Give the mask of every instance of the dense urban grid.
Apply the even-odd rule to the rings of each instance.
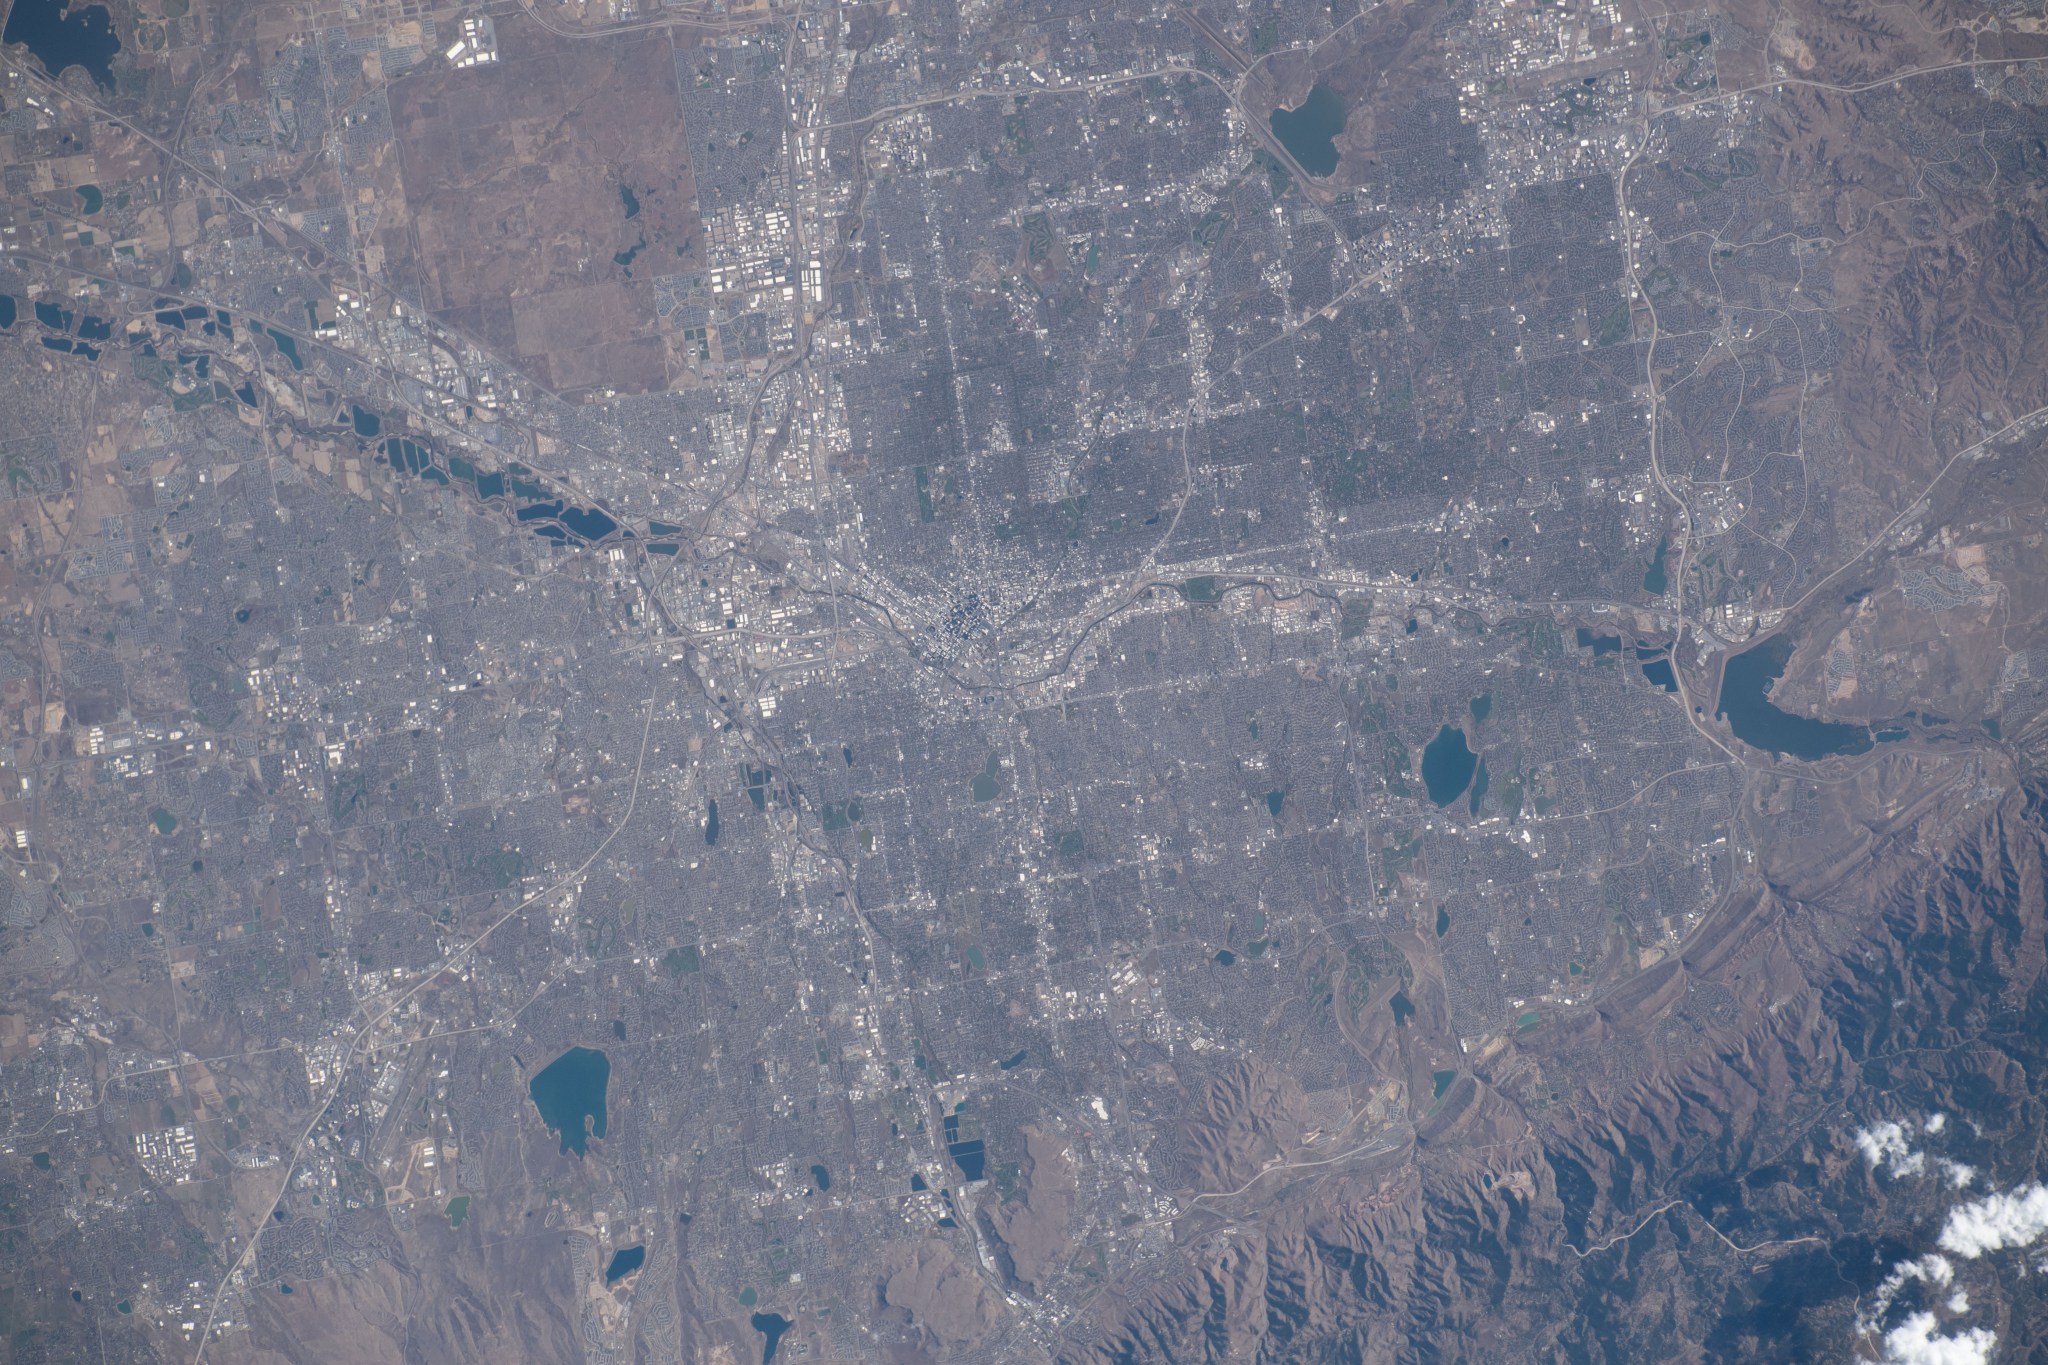
[[[418,3],[14,0],[0,66],[0,444],[6,475],[0,574],[0,1124],[0,1351],[19,1361],[1984,1359],[2048,1349],[2048,1316],[2018,1259],[1930,1251],[1944,1210],[2040,1190],[2041,880],[2028,872],[2048,683],[2041,437],[2048,420],[2048,27],[2038,4],[1669,8],[1626,0],[1358,0]]]

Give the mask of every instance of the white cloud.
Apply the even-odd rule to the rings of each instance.
[[[1907,1139],[1905,1127],[1894,1121],[1886,1121],[1855,1133],[1854,1141],[1868,1164],[1874,1168],[1882,1167],[1886,1173],[1895,1178],[1923,1173],[1925,1166],[1924,1154],[1913,1151]]]
[[[1904,1153],[1909,1150],[1902,1126],[1896,1122],[1886,1121],[1858,1131],[1854,1136],[1854,1141],[1868,1163],[1875,1166],[1890,1156]]]
[[[2048,1185],[2036,1184],[2030,1187],[2018,1187],[2007,1193],[1995,1193],[1952,1209],[1937,1242],[1943,1249],[1969,1259],[2004,1248],[2029,1246],[2048,1234]]]
[[[1950,1286],[1954,1279],[1954,1265],[1948,1258],[1939,1254],[1930,1254],[1919,1258],[1898,1263],[1876,1290],[1872,1306],[1867,1313],[1859,1315],[1858,1328],[1865,1333],[1876,1329],[1907,1282],[1921,1281],[1942,1289]]]
[[[1957,1281],[1957,1268],[1950,1255],[1971,1261],[1990,1253],[2031,1247],[2048,1237],[2048,1184],[2036,1183],[1962,1202],[1950,1209],[1936,1242],[1942,1251],[1897,1263],[1856,1318],[1858,1332],[1876,1335],[1907,1286],[1917,1282],[1940,1294],[1950,1320],[1970,1312],[1970,1295]],[[1986,1328],[1960,1328],[1944,1336],[1942,1318],[1934,1311],[1914,1309],[1882,1335],[1880,1365],[1986,1365],[1998,1343],[1996,1333]],[[1870,1167],[1894,1178],[1927,1173],[1930,1159],[1912,1148],[1907,1125],[1886,1120],[1852,1135],[1856,1147]],[[1945,1158],[1934,1158],[1934,1165],[1950,1188],[1961,1191],[1973,1183],[1978,1173],[1972,1166]],[[1948,1117],[1935,1112],[1924,1117],[1918,1131],[1934,1136],[1944,1131]],[[2037,1269],[2048,1270],[2048,1256],[2043,1258]]]
[[[1968,1329],[1952,1336],[1936,1335],[1937,1321],[1933,1313],[1919,1312],[1911,1315],[1884,1337],[1884,1365],[1987,1365],[1996,1342],[1995,1333],[1983,1328]]]

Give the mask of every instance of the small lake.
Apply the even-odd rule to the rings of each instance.
[[[1870,730],[1865,726],[1823,721],[1786,712],[1767,700],[1772,686],[1783,674],[1796,644],[1791,637],[1779,635],[1729,659],[1724,668],[1716,715],[1726,717],[1735,736],[1752,747],[1807,760],[1868,752],[1873,746]]]
[[[67,8],[68,0],[15,0],[0,42],[25,45],[54,79],[73,66],[82,67],[99,87],[110,90],[115,86],[110,64],[121,48],[107,6],[96,4]]]
[[[607,1286],[639,1270],[645,1260],[646,1250],[644,1246],[633,1246],[619,1249],[613,1256],[605,1272],[605,1279]]]
[[[604,1138],[607,1131],[606,1095],[610,1070],[609,1058],[601,1050],[573,1047],[533,1077],[529,1087],[530,1096],[546,1125],[560,1135],[560,1152],[584,1155],[588,1137]]]
[[[560,511],[560,521],[572,533],[592,541],[600,540],[618,529],[616,521],[601,510],[569,507]]]
[[[1645,574],[1642,584],[1644,591],[1654,596],[1662,596],[1668,589],[1668,576],[1666,568],[1666,559],[1669,549],[1669,538],[1664,538],[1659,541],[1652,561]]]
[[[983,772],[973,777],[970,784],[973,797],[976,802],[985,802],[995,799],[1001,792],[1000,778],[1001,768],[998,755],[992,750],[987,757]]]
[[[764,1336],[763,1365],[771,1365],[776,1356],[780,1340],[794,1323],[790,1320],[773,1313],[757,1313],[751,1315],[751,1326]]]
[[[1465,792],[1476,771],[1478,759],[1468,746],[1463,730],[1445,725],[1423,751],[1422,774],[1431,801],[1440,808],[1448,806]]]
[[[1319,84],[1313,87],[1302,105],[1293,110],[1275,109],[1270,116],[1270,125],[1274,134],[1303,170],[1316,177],[1327,177],[1337,169],[1340,158],[1334,139],[1344,131],[1348,116],[1342,100],[1330,87]]]

